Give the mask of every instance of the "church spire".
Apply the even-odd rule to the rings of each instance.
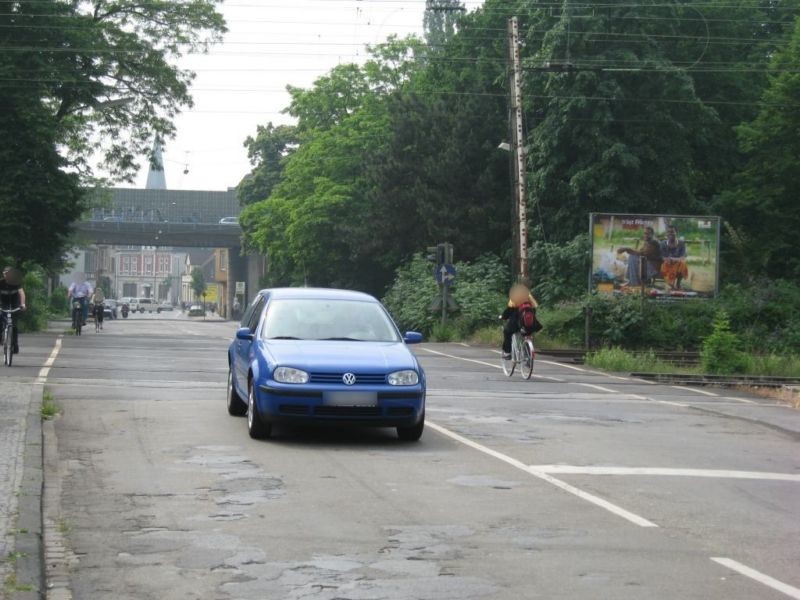
[[[147,178],[146,189],[157,189],[166,190],[166,182],[163,164],[162,149],[161,140],[157,137],[154,142],[153,149],[150,161],[150,166]]]

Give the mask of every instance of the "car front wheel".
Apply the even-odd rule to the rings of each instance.
[[[400,440],[405,441],[418,441],[422,436],[424,429],[424,414],[420,421],[416,425],[409,427],[397,427],[397,434]]]
[[[254,386],[251,379],[248,386],[248,405],[247,416],[248,432],[251,438],[256,439],[266,439],[270,437],[272,432],[272,425],[263,421],[260,416],[255,398]]]
[[[227,406],[228,414],[232,416],[243,416],[247,414],[248,409],[248,405],[244,402],[235,388],[231,369],[229,369],[228,379],[227,402]]]

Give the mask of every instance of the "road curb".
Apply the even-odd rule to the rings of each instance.
[[[44,573],[46,584],[46,600],[71,600],[73,596],[70,587],[69,571],[77,564],[77,558],[68,548],[64,534],[64,523],[61,513],[61,473],[58,452],[58,444],[54,421],[45,421],[42,426],[43,438],[43,463],[44,481],[42,497],[42,516],[43,538]]]
[[[40,392],[41,386],[33,385],[29,387],[31,395],[27,417],[23,457],[23,473],[18,502],[17,532],[15,536],[14,547],[19,556],[15,564],[17,586],[23,589],[30,586],[31,591],[13,591],[14,600],[31,600],[43,598],[45,586],[43,555],[42,514],[43,468],[43,441],[41,411],[42,396]]]

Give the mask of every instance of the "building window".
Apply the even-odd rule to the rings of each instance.
[[[154,268],[153,259],[154,257],[151,255],[144,255],[144,276],[153,276],[153,266]]]
[[[131,274],[131,255],[120,255],[120,275],[127,275]]]

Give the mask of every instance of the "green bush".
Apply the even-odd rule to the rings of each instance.
[[[436,335],[440,340],[464,337],[481,326],[496,322],[497,316],[503,309],[507,300],[506,293],[509,278],[508,269],[496,256],[484,255],[472,263],[456,263],[458,279],[451,289],[452,295],[458,305],[458,310],[448,313],[448,323],[445,330],[441,328],[441,310],[431,310],[431,304],[442,294],[433,277],[433,264],[421,255],[415,255],[409,262],[399,268],[394,282],[383,301],[401,328],[420,331],[427,335]]]
[[[39,267],[28,267],[23,278],[23,286],[26,296],[26,304],[27,310],[24,312],[19,320],[20,332],[32,332],[39,331],[46,328],[49,315],[49,302],[45,283],[46,277],[45,273]]]
[[[718,374],[743,373],[747,371],[749,364],[748,356],[741,349],[741,342],[736,334],[731,331],[728,315],[723,311],[719,311],[714,319],[712,332],[703,342],[701,353],[701,366],[706,372]]]
[[[70,311],[67,288],[60,285],[55,287],[49,299],[49,308],[51,315],[62,316],[69,316]]]

